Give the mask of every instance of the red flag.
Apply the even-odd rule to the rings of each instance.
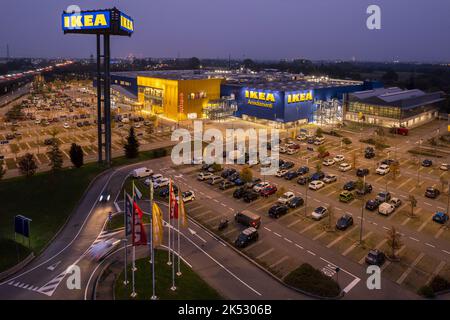
[[[170,183],[169,197],[170,209],[170,219],[178,219],[178,206],[172,183]]]
[[[144,245],[148,244],[147,243],[146,233],[142,222],[143,213],[141,209],[134,200],[133,205],[133,223],[132,242],[133,246]]]

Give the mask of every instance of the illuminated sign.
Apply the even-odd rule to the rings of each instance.
[[[91,11],[93,12],[86,11],[88,12],[70,13],[64,13],[62,16],[62,25],[64,31],[71,30],[78,30],[101,29],[109,29],[111,24],[110,15],[110,11]]]
[[[247,98],[247,104],[252,105],[263,107],[272,108],[275,101],[275,97],[273,93],[268,92],[260,91],[245,90],[245,98]]]
[[[122,13],[120,15],[120,27],[121,29],[130,33],[132,33],[134,30],[134,22],[132,18]]]
[[[287,103],[295,103],[309,101],[313,100],[312,91],[307,91],[305,92],[289,94],[287,96]]]

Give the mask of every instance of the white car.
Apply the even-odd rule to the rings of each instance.
[[[325,166],[330,166],[334,164],[335,164],[335,160],[331,159],[326,159],[324,160],[323,160],[322,164]]]
[[[389,165],[383,164],[382,164],[376,169],[376,173],[380,175],[384,175],[389,173],[390,172],[390,168]]]
[[[214,176],[214,174],[209,172],[202,172],[197,176],[197,180],[203,181],[208,179]]]
[[[401,206],[402,202],[401,199],[394,197],[388,202],[393,205],[397,208]]]
[[[346,163],[341,163],[339,166],[339,170],[343,172],[344,172],[348,171],[352,169],[352,166],[350,164]]]
[[[295,154],[299,152],[299,149],[294,149],[288,148],[287,153],[287,154],[291,155]]]
[[[314,143],[314,145],[321,145],[325,142],[322,140],[315,140]]]
[[[70,126],[66,121],[63,126],[66,130],[67,129],[71,127]]]
[[[161,178],[154,181],[154,188],[160,188],[166,186],[170,185],[169,184],[169,179],[167,178]]]
[[[392,204],[385,202],[381,204],[380,205],[378,209],[378,213],[383,215],[387,216],[394,212],[396,207]]]
[[[161,180],[163,177],[163,175],[161,174],[155,174],[150,178],[148,178],[144,180],[144,184],[147,186],[150,186],[150,183],[151,181],[154,182],[157,180]]]
[[[314,180],[316,181],[311,181],[308,186],[310,190],[311,189],[314,190],[318,190],[325,186],[325,183],[324,182],[319,180]]]
[[[105,257],[114,250],[121,244],[121,240],[114,238],[110,238],[110,239],[103,241],[101,241],[95,244],[89,249],[88,254],[93,260],[98,261],[102,260]]]
[[[285,193],[279,198],[277,199],[278,203],[282,204],[286,204],[292,199],[295,197],[295,194],[292,192],[289,191]]]
[[[282,177],[289,171],[285,169],[281,169],[277,171],[276,176],[278,177]]]
[[[333,174],[328,174],[324,177],[323,182],[327,183],[331,183],[337,181],[337,176]]]
[[[345,157],[342,155],[337,155],[333,158],[335,162],[341,162],[345,160]]]
[[[328,209],[325,207],[321,206],[319,207],[318,207],[313,211],[312,215],[311,215],[314,220],[320,220],[326,216],[328,215]]]
[[[132,176],[135,178],[141,178],[150,176],[153,174],[153,170],[145,167],[140,167],[142,168],[138,168],[132,171]]]
[[[288,151],[287,147],[283,146],[282,145],[279,149],[279,153],[282,153],[283,154],[287,152]]]
[[[450,167],[450,164],[443,163],[439,168],[444,171],[448,171]]]
[[[271,184],[268,182],[263,182],[256,184],[253,188],[253,189],[255,192],[259,192]]]
[[[183,202],[194,201],[195,199],[195,195],[194,191],[190,190],[188,191],[182,192],[182,200]],[[177,195],[176,199],[178,202],[179,197]]]

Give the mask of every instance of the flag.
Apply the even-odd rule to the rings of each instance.
[[[182,227],[186,227],[187,225],[187,219],[184,204],[181,193],[181,190],[179,190],[178,193],[178,199],[179,197],[178,206],[178,218],[180,219],[180,223]]]
[[[133,225],[132,242],[133,246],[144,245],[148,244],[147,243],[147,239],[145,230],[142,221],[143,213],[142,211],[135,201],[133,203]]]
[[[170,219],[178,219],[178,205],[176,199],[176,198],[173,187],[172,180],[169,187],[169,195],[170,213]]]
[[[152,222],[153,246],[154,248],[161,244],[162,244],[163,234],[163,225],[161,209],[159,207],[156,203],[153,203],[152,216]]]
[[[127,236],[131,235],[132,231],[132,224],[133,206],[133,201],[131,197],[126,192],[125,194],[125,235]]]
[[[141,199],[142,197],[142,192],[140,192],[140,191],[136,186],[133,180],[133,193],[138,197],[136,198]]]

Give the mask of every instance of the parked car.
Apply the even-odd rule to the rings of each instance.
[[[238,248],[243,248],[254,242],[258,240],[258,232],[255,228],[251,227],[242,231],[238,237],[235,241],[235,246]]]
[[[336,162],[341,162],[345,160],[345,159],[344,155],[337,155],[332,159]]]
[[[354,181],[348,181],[348,182],[344,184],[343,189],[349,191],[353,191],[356,187],[356,182]]]
[[[309,172],[309,167],[305,166],[300,167],[297,171],[300,175],[301,175],[305,174]]]
[[[285,162],[281,165],[280,164],[280,169],[289,169],[293,168],[295,164],[293,163],[295,162],[287,161]]]
[[[283,204],[287,204],[291,199],[295,197],[295,194],[293,192],[287,191],[289,192],[285,192],[282,196],[277,199],[278,203]]]
[[[441,169],[439,170],[448,171],[450,167],[450,164],[444,163],[439,167]]]
[[[394,197],[388,202],[393,205],[394,205],[395,208],[399,208],[400,207],[402,203],[401,199]]]
[[[261,217],[258,215],[248,210],[244,210],[239,212],[234,215],[235,222],[236,222],[243,225],[247,227],[252,227],[257,229],[260,227],[261,223]]]
[[[287,169],[280,169],[276,172],[276,176],[279,177],[283,177],[288,171]]]
[[[277,189],[278,188],[274,185],[269,185],[260,191],[261,196],[266,197],[270,196],[271,195],[276,193]]]
[[[339,218],[336,223],[336,229],[341,230],[345,230],[351,226],[352,226],[354,221],[352,216],[348,214],[345,214]]]
[[[244,194],[243,199],[245,202],[249,203],[254,201],[259,197],[259,193],[249,190],[251,191],[248,191]]]
[[[297,177],[298,177],[299,174],[295,170],[291,170],[287,172],[284,176],[285,179],[287,180],[291,180]]]
[[[422,162],[422,166],[425,167],[431,167],[433,163],[432,160],[426,159],[425,158]]]
[[[142,178],[150,176],[153,174],[153,170],[145,167],[141,167],[133,170],[132,173],[133,178]]]
[[[299,149],[288,148],[287,150],[287,154],[289,155],[293,155],[299,152]]]
[[[227,169],[223,170],[221,174],[222,178],[228,178],[228,177],[236,172],[236,169],[232,168]]]
[[[330,166],[334,164],[335,164],[335,160],[334,160],[330,158],[328,159],[324,159],[322,163],[325,166]]]
[[[386,202],[387,202],[391,200],[391,194],[389,192],[383,191],[384,192],[379,192],[376,198],[376,199],[381,202],[379,203]]]
[[[233,193],[233,197],[237,199],[241,199],[245,194],[247,191],[247,189],[243,187],[239,187],[241,188],[237,188]]]
[[[363,177],[368,175],[369,173],[369,169],[365,168],[358,168],[356,172],[356,175],[359,177]]]
[[[342,163],[339,165],[339,169],[341,172],[345,172],[348,171],[352,169],[352,166],[350,164],[346,163]]]
[[[374,265],[381,266],[383,265],[386,259],[386,258],[385,254],[382,251],[375,249],[369,251],[365,259],[365,262],[370,265]]]
[[[251,181],[246,183],[245,186],[250,189],[254,187],[256,185],[261,182],[261,179],[257,177],[256,177],[251,180]]]
[[[219,189],[224,190],[230,189],[231,188],[235,186],[236,185],[232,182],[227,180],[225,180],[221,182],[219,186]]]
[[[433,199],[437,198],[440,194],[440,191],[436,188],[432,187],[428,187],[425,192],[425,197]]]
[[[314,210],[312,214],[312,218],[315,220],[320,220],[326,216],[328,215],[328,210],[327,208],[323,206],[319,206]]]
[[[305,185],[309,182],[309,178],[304,176],[303,176],[298,179],[297,180],[297,184],[301,185]]]
[[[304,202],[303,198],[297,196],[288,201],[288,203],[287,203],[290,208],[296,208],[301,206],[305,203]]]
[[[207,181],[208,181],[208,184],[213,185],[217,184],[223,181],[224,179],[220,176],[215,175],[211,176]]]
[[[374,200],[368,200],[366,203],[365,208],[370,211],[374,211],[379,208],[380,202],[376,199],[372,199]]]
[[[158,179],[153,182],[153,186],[155,189],[164,187],[169,185],[169,181],[170,182],[168,178],[162,178]]]
[[[268,182],[261,182],[259,183],[253,187],[253,189],[255,192],[259,192],[263,189],[269,186],[271,184]]]
[[[314,180],[309,183],[308,188],[312,190],[318,190],[324,187],[325,185],[326,184],[322,181],[318,180]]]
[[[353,200],[354,198],[354,196],[352,192],[348,191],[342,191],[339,195],[339,201],[342,202],[347,203]]]
[[[357,188],[356,193],[361,196],[368,194],[372,192],[373,188],[371,184],[366,183],[362,189],[358,189]]]
[[[325,176],[325,173],[323,172],[317,172],[312,175],[311,174],[310,181],[320,180],[323,180]]]
[[[214,174],[209,172],[202,172],[198,174],[197,179],[197,180],[202,181],[208,180],[210,178],[214,176]]]
[[[285,215],[288,211],[288,206],[281,204],[276,204],[269,209],[268,213],[269,217],[275,218],[279,218],[280,216]]]
[[[194,191],[190,190],[182,192],[182,200],[185,204],[185,202],[194,201],[195,199],[195,195]],[[178,195],[176,198],[178,202]]]
[[[337,176],[333,174],[328,174],[324,177],[323,182],[327,183],[331,183],[337,181]]]
[[[432,220],[440,224],[445,224],[449,219],[449,218],[448,214],[438,211],[440,212],[437,212],[433,215]]]
[[[330,153],[327,151],[323,153],[319,153],[318,156],[319,159],[322,159],[330,156]]]
[[[388,216],[394,212],[395,210],[395,206],[387,202],[383,202],[385,203],[381,203],[378,208],[378,213],[383,215]]]
[[[376,173],[380,175],[384,175],[389,173],[390,172],[390,168],[389,165],[385,164],[381,164],[376,170]]]

